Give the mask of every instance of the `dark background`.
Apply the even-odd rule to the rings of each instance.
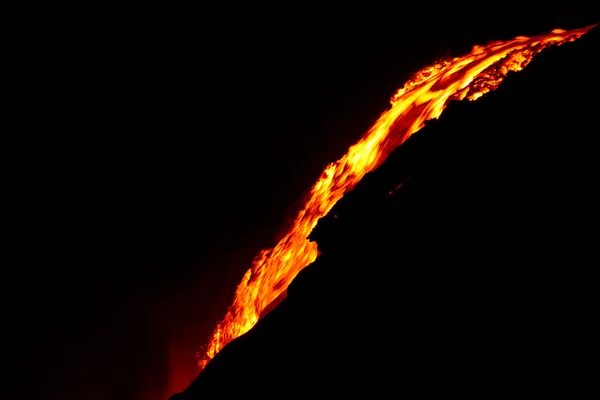
[[[16,88],[7,115],[4,180],[6,245],[3,303],[6,338],[3,342],[10,371],[6,388],[13,398],[164,399],[174,390],[180,390],[196,376],[194,352],[203,345],[230,302],[237,283],[260,248],[271,247],[293,213],[296,200],[309,188],[327,163],[339,159],[389,105],[389,99],[414,72],[441,56],[463,54],[476,44],[542,33],[555,28],[578,28],[598,21],[597,6],[536,10],[439,8],[432,11],[428,5],[386,8],[370,7],[264,9],[229,7],[204,9],[68,10],[59,19],[46,19],[40,9],[41,26],[33,21],[14,29],[12,39],[25,42],[11,59],[16,69],[8,78]]]

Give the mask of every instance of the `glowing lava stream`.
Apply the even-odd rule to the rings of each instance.
[[[253,327],[266,307],[286,291],[289,284],[300,271],[315,260],[318,254],[317,244],[306,239],[320,218],[325,215],[347,190],[352,189],[364,175],[378,167],[388,155],[411,135],[423,127],[426,120],[438,118],[450,100],[476,100],[484,94],[496,89],[509,71],[521,71],[543,48],[576,40],[596,25],[569,31],[557,29],[547,34],[531,37],[520,36],[505,42],[493,42],[485,46],[474,46],[471,52],[465,56],[442,60],[417,72],[391,99],[391,108],[384,112],[358,143],[352,146],[341,159],[328,165],[310,191],[308,199],[287,234],[271,249],[261,251],[256,257],[237,288],[233,302],[223,320],[217,325],[203,355],[199,358],[198,365],[202,369],[227,343],[245,333]]]

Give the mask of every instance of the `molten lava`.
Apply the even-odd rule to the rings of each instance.
[[[320,218],[324,216],[345,193],[356,185],[364,175],[378,167],[388,155],[414,133],[423,127],[426,120],[438,118],[450,100],[475,100],[498,87],[509,71],[520,71],[544,48],[576,40],[596,25],[569,31],[557,29],[550,33],[534,37],[520,36],[505,42],[493,42],[485,46],[474,46],[470,53],[461,57],[444,59],[417,72],[391,99],[391,108],[384,112],[358,143],[352,146],[341,159],[328,165],[310,191],[308,198],[289,231],[272,249],[261,251],[256,257],[237,288],[233,302],[223,320],[217,325],[204,353],[199,359],[198,364],[201,369],[229,342],[251,329],[271,303],[285,294],[287,287],[300,270],[314,261],[318,255],[317,244],[306,239]]]

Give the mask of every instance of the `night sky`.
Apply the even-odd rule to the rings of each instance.
[[[184,384],[194,378],[194,351],[205,343],[217,321],[225,314],[236,286],[259,249],[273,246],[303,192],[311,186],[327,163],[339,159],[389,105],[389,98],[417,70],[444,55],[461,55],[477,44],[542,33],[555,28],[578,28],[598,21],[598,6],[514,15],[514,11],[501,9],[496,17],[486,12],[444,9],[433,14],[404,9],[301,10],[237,9],[234,13],[226,7],[221,10],[111,10],[106,18],[85,14],[73,24],[52,24],[44,34],[34,35],[33,43],[19,63],[19,93],[15,97],[14,143],[5,148],[10,159],[4,193],[8,196],[9,260],[5,265],[3,303],[8,339],[3,340],[10,370],[9,398],[147,399],[163,400],[170,395],[168,381],[175,373]]]

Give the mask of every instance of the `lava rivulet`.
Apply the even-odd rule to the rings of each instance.
[[[199,359],[198,365],[202,368],[229,342],[251,329],[268,306],[285,292],[289,284],[300,270],[314,261],[318,254],[317,245],[307,239],[320,217],[324,216],[343,195],[360,181],[364,175],[378,167],[388,155],[411,135],[423,127],[426,120],[438,118],[450,100],[475,100],[498,87],[509,71],[520,71],[544,48],[575,40],[590,30],[593,26],[568,31],[557,29],[547,34],[531,37],[520,36],[505,42],[493,42],[485,46],[475,46],[469,54],[459,57],[442,60],[417,72],[391,99],[391,108],[383,113],[376,122],[364,135],[341,159],[328,165],[310,191],[306,202],[296,217],[289,231],[272,249],[261,251],[256,257],[237,288],[233,302],[224,318],[216,327],[205,350]]]

